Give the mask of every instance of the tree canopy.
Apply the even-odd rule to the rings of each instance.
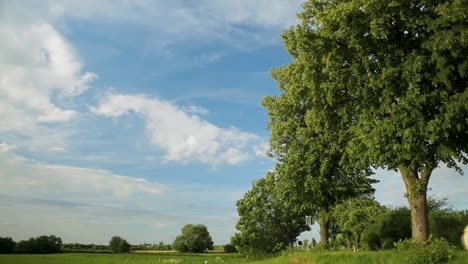
[[[379,167],[400,171],[406,187],[406,191],[411,210],[412,233],[414,240],[426,240],[429,234],[426,193],[432,171],[442,162],[461,172],[459,163],[468,164],[466,153],[468,146],[468,29],[468,2],[461,0],[440,1],[434,0],[339,0],[333,1],[309,0],[302,5],[304,9],[298,16],[302,22],[285,31],[283,35],[285,46],[293,60],[287,65],[273,70],[272,74],[284,94],[266,98],[264,104],[270,113],[271,143],[272,152],[281,164],[294,164],[301,175],[308,175],[323,185],[318,189],[332,188],[337,181],[333,176],[345,182],[349,176],[366,174],[370,169]],[[337,192],[331,191],[333,198]]]
[[[205,225],[197,224],[199,225],[188,224],[183,227],[181,235],[177,236],[173,244],[174,249],[180,252],[205,252],[209,250],[213,249],[213,242],[211,237]]]

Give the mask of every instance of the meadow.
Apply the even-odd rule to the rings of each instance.
[[[345,264],[361,263],[396,264],[405,263],[405,259],[403,255],[399,254],[395,251],[380,251],[378,252],[324,252],[320,253],[314,252],[296,252],[289,254],[285,254],[281,256],[257,261],[250,260],[241,256],[240,254],[226,253],[186,254],[178,253],[137,253],[115,254],[77,253],[48,254],[42,255],[20,254],[0,255],[0,263],[5,264],[28,264],[30,263],[39,264],[143,264],[175,263],[194,264],[229,263],[230,264],[240,263],[261,264],[284,264],[288,263],[297,264]],[[456,257],[448,263],[455,264],[465,264],[468,259],[468,251],[458,251]]]

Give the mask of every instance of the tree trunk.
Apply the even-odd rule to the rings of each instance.
[[[328,236],[329,232],[328,227],[328,223],[324,223],[326,224],[320,224],[320,244],[325,245],[329,244],[328,243]]]
[[[328,222],[329,215],[328,208],[322,208],[320,213],[319,214],[320,235],[320,244],[325,245],[325,246],[328,245],[329,235],[329,220]]]
[[[405,166],[401,165],[399,168],[404,181],[407,193],[407,199],[409,203],[411,211],[412,239],[416,241],[423,241],[429,239],[429,224],[427,204],[427,188],[429,179],[432,171],[431,170],[423,171],[420,176],[416,170],[412,170]]]

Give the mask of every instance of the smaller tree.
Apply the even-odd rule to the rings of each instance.
[[[377,216],[378,216],[385,212],[385,208],[372,198],[362,197],[358,198],[353,198],[335,206],[332,211],[332,217],[334,222],[338,225],[340,232],[348,241],[348,246],[353,246],[358,249],[361,245],[361,238],[364,231],[367,227],[375,222]]]
[[[16,245],[16,243],[11,239],[13,238],[8,237],[2,238],[4,237],[0,237],[0,254],[10,254],[14,252]]]
[[[115,253],[125,253],[130,251],[131,245],[124,239],[118,236],[113,236],[110,241],[109,244],[110,249]]]
[[[259,179],[253,182],[252,189],[247,192],[242,199],[238,200],[236,204],[238,213],[240,217],[235,227],[240,231],[231,238],[231,241],[242,254],[249,255],[255,255],[259,256],[273,254],[283,250],[296,241],[297,236],[302,232],[309,229],[305,221],[304,216],[291,202],[285,202],[287,199],[284,191],[275,172],[268,172],[265,178]]]
[[[201,253],[213,249],[213,244],[214,244],[206,226],[201,224],[197,225],[189,224],[183,227],[181,235],[177,236],[173,244],[173,248],[177,251],[182,252],[192,252]]]

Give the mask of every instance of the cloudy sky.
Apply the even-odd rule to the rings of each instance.
[[[297,22],[295,14],[300,10],[300,1],[269,0],[127,1],[0,1],[0,203],[0,236],[10,236],[17,240],[45,234],[56,234],[66,242],[97,243],[107,244],[111,236],[120,235],[135,243],[164,241],[170,243],[184,225],[190,223],[206,224],[216,244],[225,244],[234,232],[237,219],[235,203],[250,187],[252,181],[263,176],[275,163],[265,156],[269,133],[266,129],[267,113],[260,103],[262,97],[279,93],[269,73],[270,68],[286,64],[290,59],[284,50],[279,36],[282,30]],[[468,209],[468,176],[461,176],[442,166],[431,179],[432,194],[440,198],[447,197],[452,205],[461,209]],[[385,205],[405,205],[403,183],[396,172],[378,171],[377,199]]]

